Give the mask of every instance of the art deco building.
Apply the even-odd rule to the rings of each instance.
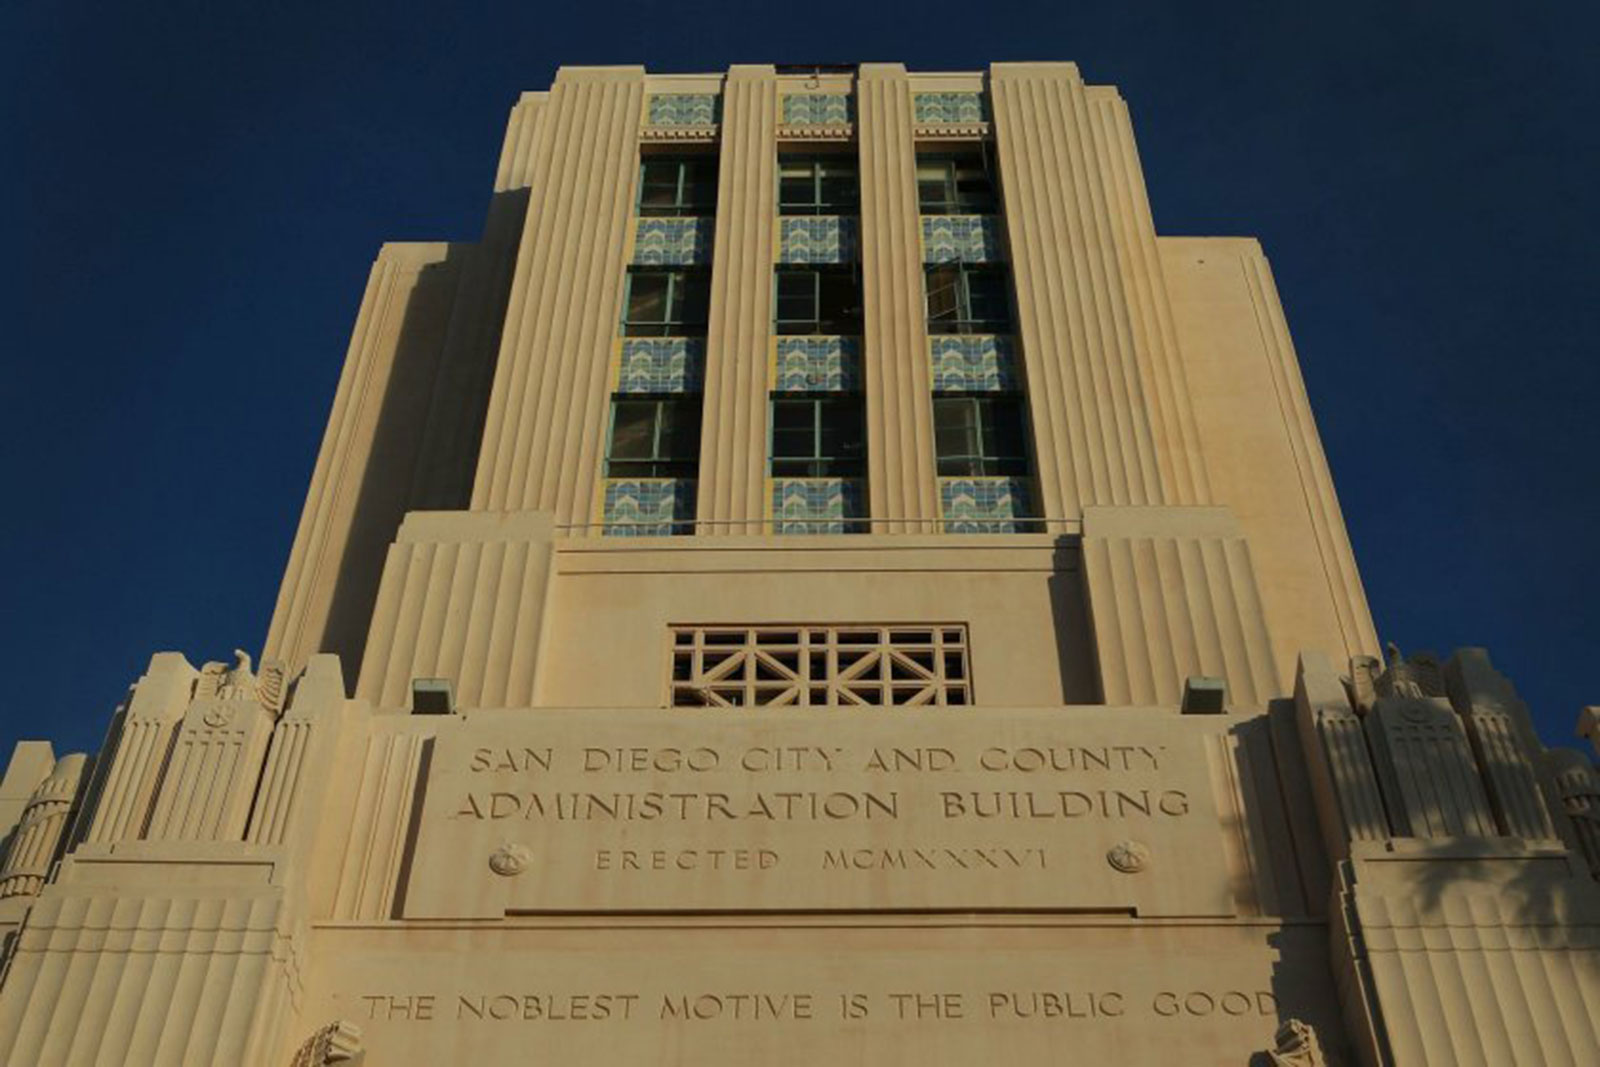
[[[1478,649],[1383,662],[1268,263],[1252,239],[1156,235],[1124,100],[1060,62],[913,74],[896,64],[656,76],[636,67],[570,68],[513,107],[481,241],[385,245],[371,273],[262,655],[195,667],[172,651],[154,655],[92,758],[23,743],[0,785],[0,915],[8,957],[0,993],[0,1059],[12,1064],[1046,1064],[1597,1064],[1600,1056],[1600,781],[1587,755],[1543,748],[1515,691]]]

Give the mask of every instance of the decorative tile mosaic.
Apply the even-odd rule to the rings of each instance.
[[[983,94],[970,92],[914,93],[914,121],[919,124],[966,124],[987,121],[989,117],[986,98]]]
[[[1034,524],[1017,520],[1031,514],[1031,487],[1028,479],[1011,477],[956,477],[940,479],[943,527],[946,533],[1007,533],[1028,532]]]
[[[714,220],[706,217],[684,218],[639,218],[636,223],[633,264],[646,266],[707,264],[711,261]]]
[[[789,264],[832,264],[852,262],[857,256],[857,220],[852,217],[830,216],[782,217],[779,222],[779,243],[778,262]]]
[[[782,124],[787,125],[842,125],[852,121],[852,100],[849,94],[789,94],[782,97]]]
[[[706,126],[713,125],[719,120],[720,98],[717,94],[657,94],[648,98],[647,124],[653,126]]]
[[[775,534],[840,534],[849,532],[856,525],[848,520],[863,518],[864,482],[860,479],[830,478],[779,478],[772,481],[772,509]]]
[[[692,532],[696,497],[696,483],[694,479],[609,479],[605,482],[603,519],[606,524],[601,532],[606,536],[656,536]]]
[[[701,338],[627,338],[622,343],[617,392],[627,394],[676,394],[701,392],[703,385],[705,342]]]
[[[862,389],[860,346],[859,338],[834,336],[793,336],[777,338],[773,392],[853,392]]]
[[[934,335],[929,338],[932,385],[934,392],[1008,392],[1021,390],[1022,384],[1014,338],[1003,335],[976,335]]]
[[[970,262],[998,262],[1004,259],[999,223],[994,216],[964,215],[922,216],[923,254],[925,263]]]

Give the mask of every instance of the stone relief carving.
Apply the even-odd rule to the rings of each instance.
[[[1148,847],[1139,842],[1131,840],[1123,840],[1114,845],[1106,854],[1107,862],[1116,870],[1123,873],[1137,873],[1146,869],[1150,860],[1150,851]]]
[[[1592,875],[1600,880],[1600,773],[1583,754],[1571,749],[1554,749],[1544,753],[1544,761],[1554,781],[1561,805],[1571,821],[1578,845]]]
[[[517,875],[526,870],[532,858],[530,850],[526,846],[515,843],[505,843],[490,855],[488,862],[490,869],[496,874],[508,877]]]
[[[1416,699],[1446,697],[1443,673],[1438,658],[1429,652],[1416,653],[1409,657],[1403,657],[1398,646],[1391,642],[1386,647],[1389,663],[1388,668],[1375,679],[1376,696],[1402,697]]]
[[[286,665],[278,660],[263,661],[259,673],[253,669],[252,657],[242,649],[234,649],[232,664],[215,661],[205,663],[200,670],[193,694],[193,700],[257,701],[275,717],[283,710],[288,688]],[[207,725],[213,725],[208,716]]]
[[[1323,1050],[1314,1030],[1311,1026],[1298,1019],[1291,1018],[1284,1021],[1276,1031],[1274,1048],[1268,1052],[1269,1062],[1275,1067],[1332,1067],[1332,1063]]]
[[[361,1029],[347,1020],[337,1020],[312,1036],[298,1052],[291,1067],[331,1067],[338,1064],[347,1067],[359,1067],[366,1062]]]

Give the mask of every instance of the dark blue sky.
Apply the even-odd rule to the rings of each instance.
[[[156,649],[180,649],[194,662],[260,646],[368,268],[382,240],[475,239],[482,224],[506,113],[520,90],[547,87],[557,64],[640,63],[661,71],[719,70],[731,62],[899,59],[920,70],[978,69],[991,60],[1073,59],[1091,82],[1118,84],[1131,107],[1161,233],[1258,235],[1272,260],[1381,636],[1408,649],[1483,644],[1522,690],[1548,741],[1568,740],[1579,704],[1600,702],[1600,303],[1595,296],[1600,174],[1600,7],[1592,3],[1452,4],[1115,3],[491,4],[86,3],[12,0],[0,16],[0,201],[12,250],[4,265],[4,562],[0,746],[42,735],[69,749],[96,748],[113,706]]]

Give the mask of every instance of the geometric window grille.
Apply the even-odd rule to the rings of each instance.
[[[671,705],[682,707],[818,706],[969,706],[972,702],[966,627],[960,623],[934,626],[862,625],[836,626],[672,626]]]

